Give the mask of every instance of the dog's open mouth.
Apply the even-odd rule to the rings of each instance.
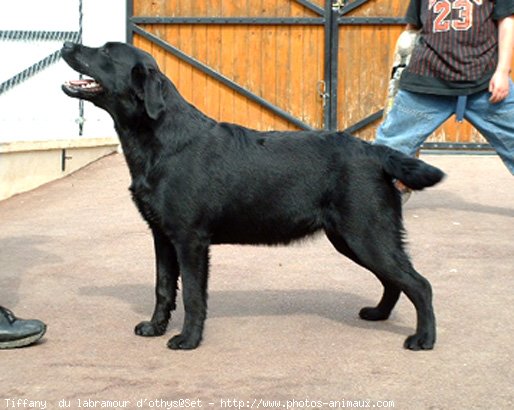
[[[93,79],[83,79],[79,80],[66,81],[63,85],[63,88],[69,93],[75,95],[79,94],[86,95],[95,95],[100,93],[104,90],[102,86],[98,82]]]

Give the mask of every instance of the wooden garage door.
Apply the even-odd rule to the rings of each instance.
[[[129,30],[135,45],[148,50],[157,58],[161,67],[174,82],[184,97],[207,114],[219,120],[238,123],[258,129],[274,129],[323,128],[323,101],[318,92],[319,83],[323,80],[324,58],[324,0],[300,1],[296,0],[211,0],[207,1],[173,0],[152,1],[134,0]]]
[[[381,119],[394,45],[404,26],[403,18],[408,2],[404,0],[225,0],[194,1],[187,0],[133,0],[128,2],[128,40],[154,54],[163,70],[172,80],[186,99],[210,116],[219,120],[238,123],[257,129],[345,129],[366,140],[373,140],[376,128]],[[468,124],[458,124],[452,119],[436,132],[428,141],[427,147],[449,148],[481,148],[486,146],[481,136]]]

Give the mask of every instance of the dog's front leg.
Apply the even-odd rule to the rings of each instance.
[[[176,308],[176,299],[179,273],[179,269],[176,252],[174,247],[170,240],[156,227],[152,227],[156,262],[156,281],[155,290],[156,302],[154,312],[150,321],[144,321],[137,325],[135,329],[136,334],[142,336],[159,336],[165,334],[170,318],[170,312]]]
[[[206,318],[207,306],[207,287],[209,263],[209,244],[199,239],[193,239],[186,243],[176,244],[177,254],[182,277],[183,297],[185,315],[183,327],[181,334],[175,336],[169,340],[168,345],[169,349],[195,349],[200,343],[202,338],[204,323]]]

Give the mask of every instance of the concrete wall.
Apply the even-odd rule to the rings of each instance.
[[[118,146],[118,141],[114,138],[83,138],[76,139],[48,141],[26,142],[0,143],[0,177],[2,182],[0,186],[0,200],[8,198],[13,195],[33,189],[50,181],[56,180],[73,172],[100,158],[116,151]]]

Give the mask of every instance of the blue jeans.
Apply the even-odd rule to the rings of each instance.
[[[399,90],[391,110],[386,118],[377,130],[376,144],[382,144],[396,149],[410,155],[414,155],[426,139],[455,112],[458,97],[422,94]],[[494,104],[489,102],[490,92],[484,91],[468,96],[464,117],[482,134],[496,151],[510,172],[514,175],[514,86],[511,80],[509,96],[500,103]]]

